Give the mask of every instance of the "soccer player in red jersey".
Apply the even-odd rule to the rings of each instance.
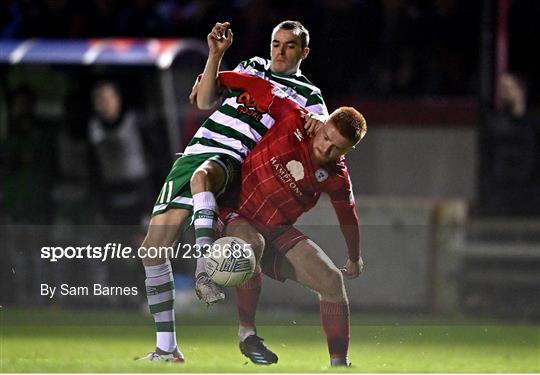
[[[256,111],[267,112],[276,120],[276,124],[253,150],[243,163],[241,188],[236,198],[222,208],[220,216],[226,235],[242,238],[252,245],[264,273],[277,280],[291,279],[319,293],[322,323],[326,336],[332,365],[348,365],[347,355],[349,339],[349,307],[342,274],[350,278],[358,277],[363,268],[359,240],[359,226],[351,184],[344,157],[365,135],[367,128],[364,117],[352,107],[341,107],[332,113],[326,123],[317,130],[313,138],[309,137],[304,127],[306,110],[282,94],[269,82],[253,77],[247,77],[234,73],[221,73],[219,79],[223,86],[247,89],[243,100],[249,100]],[[344,267],[340,271],[318,245],[292,226],[300,216],[315,206],[322,192],[329,194],[348,247],[348,258]],[[237,288],[237,301],[240,325],[239,333],[241,352],[255,363],[268,364],[277,362],[277,356],[268,349],[256,333],[255,314],[261,287],[261,269],[257,267],[256,273],[249,281]]]

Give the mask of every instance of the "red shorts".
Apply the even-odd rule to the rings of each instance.
[[[283,282],[287,279],[282,276],[280,271],[283,260],[288,251],[301,241],[309,238],[292,225],[270,228],[258,225],[245,218],[236,212],[226,208],[220,209],[218,231],[223,233],[227,225],[238,220],[244,220],[250,223],[257,231],[263,235],[266,243],[261,262],[261,266],[263,273],[272,278],[279,281]]]

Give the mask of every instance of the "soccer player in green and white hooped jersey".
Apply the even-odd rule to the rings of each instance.
[[[208,152],[225,153],[242,162],[249,152],[261,139],[268,130],[274,125],[274,120],[267,114],[261,114],[257,112],[239,109],[240,106],[246,108],[245,103],[239,102],[238,97],[243,92],[237,91],[231,91],[226,94],[222,104],[203,124],[185,150],[183,155],[198,154]],[[297,102],[313,114],[328,115],[320,90],[316,87],[298,70],[294,74],[288,75],[272,72],[271,67],[271,60],[255,57],[239,63],[235,70],[241,72],[254,75],[271,81],[279,85],[279,87]],[[247,113],[239,116],[243,111]]]
[[[218,210],[216,198],[236,181],[243,160],[274,123],[273,119],[266,114],[258,112],[248,93],[237,91],[220,92],[216,79],[222,57],[233,41],[233,34],[228,23],[217,23],[207,37],[209,53],[204,72],[196,82],[190,96],[190,101],[201,109],[219,108],[205,121],[185,150],[182,156],[174,163],[155,205],[148,232],[141,248],[172,246],[180,235],[182,225],[192,214],[197,244],[203,247],[213,244]],[[299,68],[302,60],[309,55],[309,34],[303,25],[296,21],[284,21],[275,27],[272,33],[270,60],[255,57],[240,63],[235,70],[259,76],[274,82],[293,99],[310,111],[306,123],[307,132],[313,132],[327,117],[328,113],[320,91],[303,76]],[[143,263],[145,267],[148,303],[156,324],[156,350],[144,357],[152,361],[184,362],[184,358],[177,346],[175,332],[174,309],[174,287],[172,269],[168,258],[143,256]],[[204,271],[204,258],[198,258],[197,263],[195,287],[198,297],[209,304],[222,300],[224,295],[221,289],[215,285]]]

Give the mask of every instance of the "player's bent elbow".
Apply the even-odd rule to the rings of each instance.
[[[196,107],[200,110],[210,110],[214,108],[215,107],[215,103],[207,102],[196,100],[195,105],[196,103]]]
[[[195,100],[195,104],[199,110],[210,110],[216,108],[220,101],[220,97],[217,94],[213,95],[205,95],[199,92]]]

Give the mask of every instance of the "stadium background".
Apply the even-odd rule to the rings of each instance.
[[[540,2],[523,0],[465,0],[219,1],[140,0],[136,1],[1,1],[0,5],[0,205],[0,238],[1,242],[0,289],[3,346],[47,343],[47,334],[62,338],[62,327],[92,327],[96,325],[147,327],[151,324],[143,294],[133,298],[67,297],[50,300],[39,295],[39,283],[137,285],[143,290],[143,269],[137,262],[60,261],[54,264],[39,259],[39,248],[49,245],[102,245],[108,242],[139,245],[148,213],[171,163],[208,113],[194,110],[186,100],[195,76],[202,71],[206,57],[205,36],[216,21],[230,20],[236,37],[223,62],[229,69],[248,56],[268,56],[271,28],[283,19],[299,19],[311,31],[311,52],[301,69],[322,90],[328,106],[353,105],[365,114],[369,127],[368,136],[348,158],[360,216],[365,274],[347,284],[355,324],[364,330],[352,338],[365,344],[364,351],[381,344],[384,333],[372,327],[410,327],[403,334],[411,343],[434,327],[451,326],[452,342],[486,350],[503,338],[520,349],[510,354],[506,346],[496,356],[506,355],[507,363],[491,362],[491,367],[475,367],[476,356],[445,368],[445,359],[430,358],[428,367],[406,362],[382,367],[384,360],[364,361],[372,371],[481,371],[538,372],[540,296],[540,83],[536,69],[540,62],[535,36],[539,34]],[[103,182],[99,153],[89,140],[93,86],[104,79],[119,86],[125,109],[132,109],[140,120],[147,172],[128,192],[146,198],[120,212],[107,210],[110,196],[118,196],[118,187]],[[288,283],[282,285],[265,278],[259,324],[311,332],[317,325],[317,299],[313,293]],[[192,290],[192,262],[175,260],[179,333],[192,327],[225,326],[234,340],[234,293],[226,304],[208,310],[197,301]],[[330,205],[324,200],[298,224],[340,265],[345,261],[345,246]],[[501,96],[501,80],[510,71],[526,88],[527,111],[519,118],[508,117],[497,98]],[[6,371],[37,371],[33,366],[15,362],[9,352],[0,358]],[[436,346],[438,332],[425,342],[426,348]],[[95,367],[95,371],[127,370],[113,367]],[[489,326],[493,337],[484,337],[484,325]],[[290,371],[314,370],[301,364]],[[323,342],[320,333],[306,339]],[[31,337],[24,327],[43,334]],[[145,336],[151,349],[151,328]],[[57,372],[58,366],[40,368]],[[180,339],[188,347],[190,336]],[[44,327],[56,327],[54,335]]]

